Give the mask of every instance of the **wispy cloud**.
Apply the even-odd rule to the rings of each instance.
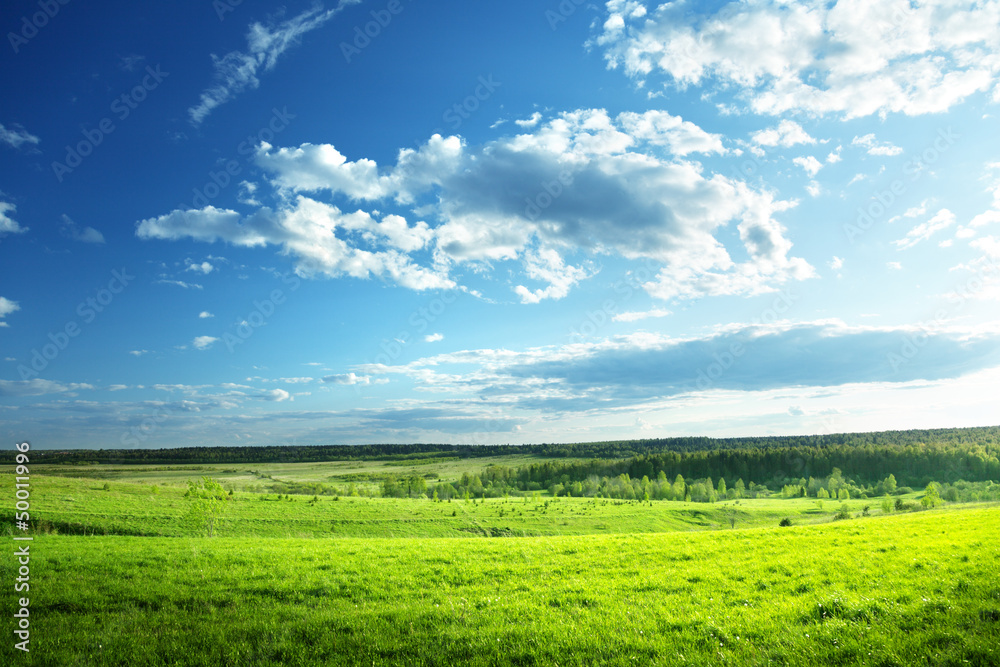
[[[0,144],[5,144],[14,148],[19,148],[25,144],[37,145],[41,140],[36,136],[29,133],[22,127],[16,124],[9,129],[0,123]]]
[[[852,145],[859,146],[866,150],[869,155],[878,156],[894,156],[903,153],[902,148],[894,145],[889,142],[878,141],[873,133],[870,133],[862,136],[855,136],[852,141]]]
[[[86,226],[81,228],[67,215],[63,214],[61,217],[61,225],[60,230],[63,235],[73,240],[85,243],[98,244],[104,244],[105,240],[101,232],[92,227]]]
[[[632,322],[652,318],[660,318],[672,315],[671,311],[659,308],[655,308],[648,311],[634,312],[625,312],[613,315],[612,320],[616,322]]]
[[[273,69],[279,57],[297,42],[300,37],[324,24],[345,8],[358,3],[362,0],[341,0],[334,9],[325,10],[320,6],[302,13],[276,26],[266,26],[260,23],[253,23],[247,33],[247,51],[232,51],[221,58],[213,54],[212,58],[215,70],[216,84],[202,92],[198,104],[189,108],[188,113],[192,124],[199,125],[216,108],[247,89],[253,89],[259,86],[258,71]]]

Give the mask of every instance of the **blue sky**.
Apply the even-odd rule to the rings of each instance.
[[[1000,3],[929,2],[551,3],[367,2],[78,3],[8,2],[0,59],[0,432],[41,448],[409,442],[490,443],[563,442],[684,435],[767,435],[997,424],[995,392],[1000,375],[1000,137]]]

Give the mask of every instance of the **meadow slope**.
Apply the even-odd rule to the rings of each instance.
[[[807,526],[686,533],[599,535],[490,539],[278,539],[38,535],[32,547],[32,653],[16,664],[105,665],[359,665],[589,665],[994,665],[1000,662],[1000,510],[994,507],[928,511]],[[10,641],[0,647],[3,664],[15,664]],[[2,559],[4,580],[13,575],[11,559]],[[4,589],[4,609],[13,608],[13,591]]]

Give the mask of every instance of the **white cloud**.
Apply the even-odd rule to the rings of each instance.
[[[841,153],[842,149],[842,146],[838,146],[835,150],[831,152],[827,155],[826,162],[829,164],[834,164],[840,162],[842,159]]]
[[[722,143],[721,135],[709,133],[690,121],[684,121],[680,116],[673,116],[664,111],[651,110],[641,114],[630,112],[621,113],[617,119],[623,129],[638,141],[646,141],[653,145],[668,147],[673,154],[683,156],[693,153],[724,154],[726,151]]]
[[[64,383],[37,378],[26,381],[18,381],[0,380],[0,396],[35,396],[51,394],[74,392],[80,390],[93,389],[92,385],[84,383]]]
[[[566,296],[574,285],[587,277],[586,271],[581,268],[565,264],[562,257],[553,249],[548,248],[527,252],[525,256],[526,274],[532,279],[548,283],[548,287],[531,290],[522,285],[517,285],[514,290],[524,304],[534,304],[546,299],[558,300]]]
[[[655,308],[647,311],[636,311],[624,312],[613,315],[612,320],[616,322],[632,322],[652,318],[660,318],[672,315],[671,311],[659,308]]]
[[[910,248],[929,238],[938,231],[945,229],[955,224],[956,220],[955,214],[947,209],[940,209],[937,213],[928,220],[915,226],[908,232],[904,238],[892,242],[901,250]]]
[[[61,219],[62,223],[60,229],[63,235],[74,240],[86,243],[99,244],[104,244],[105,240],[101,232],[92,227],[86,226],[81,229],[68,215],[62,214]]]
[[[201,320],[202,319],[214,318],[214,314],[208,311],[201,311],[198,316]]]
[[[250,397],[260,400],[275,402],[281,402],[294,400],[289,392],[283,389],[275,388],[277,389],[266,390]]]
[[[757,145],[768,146],[792,147],[797,144],[816,144],[816,139],[810,136],[798,123],[787,119],[779,122],[777,126],[765,129],[754,133],[751,137],[751,141]]]
[[[357,4],[362,0],[340,0],[336,8],[324,11],[320,5],[273,27],[267,27],[259,23],[252,23],[247,34],[247,52],[233,51],[220,58],[212,54],[216,84],[202,92],[199,103],[187,110],[193,124],[200,124],[213,110],[247,89],[253,89],[259,87],[258,70],[267,71],[273,69],[279,57],[305,34],[323,25],[346,7]]]
[[[12,129],[8,129],[0,122],[0,144],[5,144],[14,148],[19,148],[25,144],[37,145],[40,141],[38,137],[29,133],[22,127],[15,124]]]
[[[297,148],[260,147],[255,160],[276,190],[277,209],[261,208],[248,215],[216,208],[173,212],[137,223],[137,236],[146,239],[221,241],[244,247],[275,245],[296,258],[297,274],[384,278],[411,289],[445,289],[457,286],[450,274],[454,266],[520,260],[526,278],[548,283],[539,289],[516,283],[514,288],[524,303],[561,298],[588,273],[567,260],[576,253],[617,255],[629,259],[649,258],[665,266],[658,279],[646,287],[663,299],[712,294],[753,294],[771,290],[787,280],[811,277],[815,272],[804,260],[787,256],[792,246],[774,215],[794,206],[794,202],[775,201],[773,194],[718,174],[706,174],[702,165],[684,158],[691,152],[724,152],[720,138],[678,118],[657,112],[610,117],[603,109],[564,112],[531,131],[470,148],[460,138],[435,135],[419,148],[400,150],[395,164],[381,167],[368,158],[350,161],[331,145],[303,144]],[[737,265],[715,235],[733,224],[751,259]],[[377,212],[373,206],[391,201],[414,207],[415,214],[435,220],[435,226]],[[328,195],[365,203],[353,213],[319,199]]]
[[[254,196],[258,188],[257,184],[244,180],[239,183],[239,188],[238,201],[244,204],[254,206],[260,206],[261,202],[257,200]]]
[[[436,342],[440,341],[444,339],[444,335],[440,333],[435,333],[424,336],[424,341],[429,343]]]
[[[202,285],[195,283],[188,283],[184,281],[175,280],[164,278],[156,280],[156,284],[174,285],[186,289],[203,289]]]
[[[7,234],[17,234],[26,232],[29,229],[20,227],[18,223],[7,215],[8,212],[14,212],[17,207],[13,204],[0,201],[0,238]]]
[[[216,337],[209,336],[199,336],[193,339],[192,344],[197,350],[205,350],[212,346],[212,344],[220,340]]]
[[[0,296],[0,327],[7,327],[9,326],[4,320],[8,315],[21,309],[18,302]]]
[[[200,263],[191,262],[189,259],[186,271],[191,271],[201,273],[204,275],[210,274],[216,267],[206,260]]]
[[[903,153],[902,148],[894,145],[889,142],[880,142],[876,139],[874,134],[870,133],[862,136],[855,136],[852,141],[852,145],[863,147],[869,155],[878,156],[894,156]]]
[[[894,261],[891,261],[886,263],[887,268],[891,270],[902,270],[902,263]]]
[[[142,349],[144,350],[133,350],[129,351],[129,354],[138,357],[148,353],[148,350]]]
[[[533,112],[530,118],[521,120],[515,120],[514,123],[522,128],[533,128],[538,124],[542,117],[541,113],[537,112]]]
[[[828,262],[828,266],[835,271],[839,271],[843,267],[844,263],[844,259],[839,257],[835,256]]]
[[[813,156],[808,156],[804,157],[797,157],[793,159],[793,163],[803,169],[810,177],[814,177],[822,168],[823,164]]]
[[[793,3],[771,0],[723,4],[714,14],[695,11],[689,2],[661,3],[647,15],[636,15],[634,0],[610,0],[607,4],[609,17],[593,44],[603,48],[609,65],[644,83],[654,73],[663,73],[676,88],[697,85],[733,88],[754,113],[777,115],[789,112],[838,115],[849,118],[896,113],[915,115],[945,111],[974,93],[996,90],[1000,61],[1000,6],[992,2],[958,5],[950,0],[929,0],[914,6],[905,0],[865,3],[861,2],[809,0]]]
[[[370,384],[371,380],[370,376],[358,376],[353,372],[345,374],[337,374],[325,376],[322,378],[323,382],[341,385],[345,385]]]

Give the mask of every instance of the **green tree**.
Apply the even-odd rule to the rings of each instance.
[[[725,497],[727,488],[724,478],[720,477],[717,488],[717,492],[719,497]]]
[[[887,495],[882,498],[881,503],[881,509],[884,514],[890,514],[893,510],[893,503],[891,498]]]
[[[214,537],[225,512],[226,504],[229,499],[224,488],[218,480],[203,476],[199,482],[188,480],[188,490],[185,495],[188,499],[189,505],[187,516],[188,523],[194,530],[203,531],[210,537]]]
[[[925,489],[925,493],[920,503],[926,508],[932,508],[939,504],[940,500],[938,490],[938,485],[934,482],[930,482]]]
[[[897,481],[893,474],[889,474],[883,481],[883,488],[886,494],[892,494],[896,491],[897,487]]]

